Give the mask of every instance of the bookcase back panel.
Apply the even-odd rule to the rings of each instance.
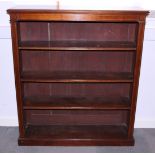
[[[20,41],[48,41],[48,22],[20,22],[18,25],[19,35]],[[36,25],[37,23],[37,27]]]
[[[135,40],[136,26],[138,25],[135,23],[100,23],[96,22],[92,23],[86,22],[56,22],[50,24],[51,34],[51,39],[54,40],[75,40],[94,41],[125,41],[134,42]]]
[[[138,24],[133,22],[127,23],[123,23],[115,22],[117,23],[97,22],[47,22],[35,22],[29,21],[27,22],[19,22],[20,40],[21,41],[45,41],[70,40],[75,41],[73,40],[80,41],[104,41],[109,42],[107,41],[122,42],[131,42],[136,43],[136,36]]]
[[[88,52],[82,51],[49,51],[51,52],[45,51],[29,51],[23,50],[22,52],[21,50],[22,71],[26,71],[49,72],[55,72],[53,71],[60,72],[58,71],[67,72],[104,72],[129,73],[133,73],[134,61],[135,55],[134,57],[134,52],[128,52],[114,51],[116,52],[108,51],[86,51]]]
[[[88,111],[82,110],[27,110],[25,111],[26,121],[28,125],[112,125],[127,125],[128,121],[128,119],[129,111],[125,110],[86,110]]]
[[[24,96],[26,97],[30,97],[37,96],[35,97],[45,96],[50,97],[48,96],[55,97],[86,97],[91,99],[93,97],[103,97],[111,99],[113,97],[128,97],[130,96],[130,92],[131,84],[129,83],[99,83],[95,84],[91,83],[25,83],[24,86]]]

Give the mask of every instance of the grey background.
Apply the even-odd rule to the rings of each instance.
[[[135,129],[134,135],[135,137],[135,146],[123,147],[125,146],[117,147],[118,146],[113,147],[109,146],[87,147],[68,147],[48,146],[18,146],[17,142],[18,134],[18,128],[16,127],[0,127],[0,152],[2,153],[8,152],[12,153],[14,152],[33,153],[51,153],[49,152],[56,153],[91,153],[89,152],[96,153],[104,153],[108,152],[112,153],[119,152],[117,153],[126,152],[145,152],[143,153],[151,152],[155,152],[155,129],[139,129],[141,128]]]

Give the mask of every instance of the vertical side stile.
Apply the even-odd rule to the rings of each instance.
[[[132,138],[133,136],[134,126],[135,116],[137,100],[138,91],[139,79],[140,73],[141,61],[143,45],[144,31],[145,25],[145,21],[140,21],[139,23],[139,27],[137,37],[138,35],[137,42],[137,46],[135,63],[134,74],[134,79],[132,91],[131,106],[130,117],[129,121],[128,138]]]
[[[19,133],[20,135],[19,136],[20,138],[24,137],[25,132],[24,125],[24,119],[23,108],[22,95],[22,91],[20,77],[20,67],[19,60],[20,62],[19,58],[18,43],[18,36],[17,23],[16,18],[15,20],[12,16],[10,20],[11,25],[11,29],[12,43],[13,52],[14,66],[14,73],[15,79],[16,93],[17,107],[18,113],[19,129],[20,133]]]

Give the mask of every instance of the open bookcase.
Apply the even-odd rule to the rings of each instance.
[[[40,10],[18,9],[7,10],[11,17],[12,36],[14,60],[17,97],[20,135],[19,136],[19,145],[134,145],[133,133],[136,104],[141,58],[145,18],[148,12],[144,11],[87,11],[55,10]]]

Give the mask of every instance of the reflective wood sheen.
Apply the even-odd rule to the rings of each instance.
[[[103,10],[72,10],[50,9],[29,9],[15,8],[7,10],[10,16],[11,26],[14,66],[17,101],[19,125],[19,145],[50,145],[73,146],[116,145],[134,145],[134,138],[133,138],[136,104],[140,71],[145,21],[148,11],[124,10],[107,11]]]

